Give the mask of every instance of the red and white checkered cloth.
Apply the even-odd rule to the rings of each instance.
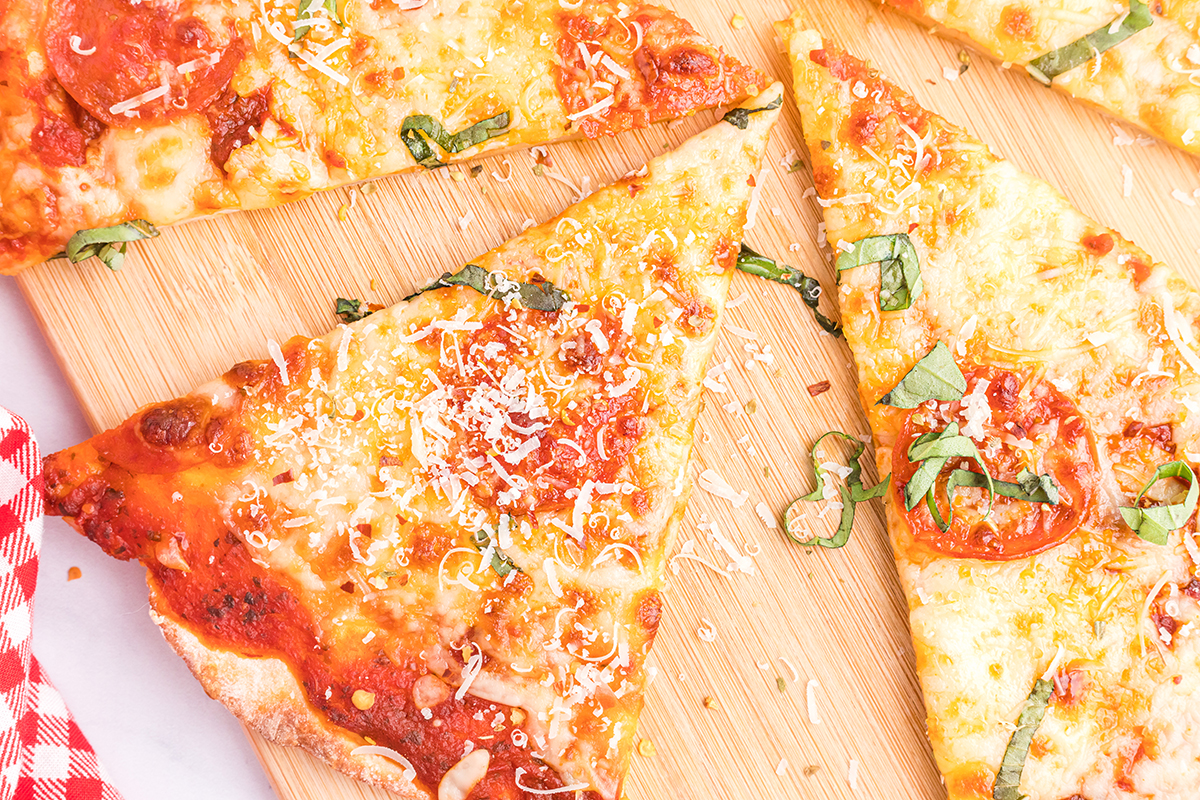
[[[42,671],[30,648],[31,614],[42,534],[42,469],[37,444],[25,422],[0,408],[0,800],[121,800],[120,794],[111,786],[89,743],[80,731],[59,694]]]

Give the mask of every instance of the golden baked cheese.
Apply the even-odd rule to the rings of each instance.
[[[1159,0],[1123,2],[1108,0],[982,0],[883,0],[886,4],[969,39],[1004,64],[1027,68],[1042,82],[1097,107],[1193,154],[1200,154],[1200,4],[1193,0]]]
[[[756,174],[783,92],[777,83],[765,95],[651,164],[445,277],[417,296],[318,338],[268,344],[272,359],[245,363],[183,398],[143,408],[123,425],[46,459],[47,503],[112,555],[146,564],[154,618],[209,692],[267,737],[304,747],[339,769],[410,798],[524,798],[557,793],[610,800],[619,796],[642,701],[645,660],[661,617],[660,587],[665,557],[685,508],[692,436],[706,363],[713,348]]]
[[[73,259],[92,252],[83,245],[149,235],[126,227],[70,241],[78,231],[106,228],[136,220],[165,225],[223,211],[273,206],[317,191],[412,169],[432,168],[501,148],[538,144],[575,134],[598,137],[738,100],[765,87],[766,79],[700,37],[688,23],[671,12],[648,3],[542,0],[298,0],[202,0],[125,2],[121,0],[13,0],[0,9],[0,273],[12,272],[65,250]]]
[[[838,260],[844,331],[857,365],[860,397],[871,427],[880,477],[890,475],[884,503],[901,582],[906,596],[934,754],[953,800],[1192,799],[1200,786],[1200,561],[1190,472],[1200,461],[1199,295],[1180,276],[1110,230],[1082,215],[1056,190],[990,153],[988,146],[917,104],[912,97],[793,18],[779,25],[795,70],[795,90],[831,245]],[[1156,531],[1149,519],[1172,517]],[[1138,493],[1161,473],[1145,499]]]

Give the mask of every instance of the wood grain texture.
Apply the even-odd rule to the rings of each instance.
[[[758,335],[750,342],[726,329],[713,362],[732,361],[726,393],[709,392],[700,424],[693,473],[712,467],[751,498],[740,508],[696,488],[680,540],[695,539],[697,551],[724,565],[698,523],[713,521],[742,548],[759,549],[756,575],[725,578],[687,560],[669,578],[666,615],[652,659],[660,672],[649,690],[639,735],[654,741],[656,756],[636,756],[625,794],[633,800],[784,797],[937,799],[945,797],[924,736],[924,719],[902,598],[878,507],[861,506],[853,539],[844,550],[811,552],[788,543],[753,511],[761,500],[775,513],[808,487],[806,446],[831,427],[862,435],[867,429],[853,389],[854,373],[845,343],[822,334],[793,291],[738,275],[731,294],[749,296],[729,312],[728,322]],[[519,232],[525,219],[544,221],[574,199],[566,185],[533,174],[528,153],[483,161],[483,175],[455,181],[453,169],[387,179],[338,221],[349,194],[343,189],[282,208],[196,222],[135,247],[121,273],[112,275],[95,261],[73,266],[58,261],[25,272],[18,279],[96,429],[117,423],[141,404],[178,395],[243,358],[266,356],[266,339],[320,334],[331,328],[333,297],[356,297],[385,304]],[[1056,184],[1084,211],[1195,279],[1200,277],[1200,210],[1171,198],[1171,191],[1200,188],[1200,162],[1163,145],[1115,147],[1110,121],[976,55],[972,68],[954,82],[943,78],[944,68],[957,68],[960,45],[929,36],[927,30],[866,0],[799,0],[812,22],[912,90],[923,104],[972,130],[1017,165]],[[806,168],[789,174],[784,155],[802,145],[795,108],[789,101],[770,148],[755,228],[747,241],[834,286],[829,256],[817,247],[819,212]],[[770,23],[791,13],[787,0],[666,0],[705,33],[738,56],[791,84]],[[638,166],[716,119],[708,112],[672,125],[597,142],[568,142],[550,148],[557,173],[597,186]],[[389,794],[355,784],[297,752],[249,736],[283,800],[384,800]],[[813,678],[822,723],[810,723],[804,693]],[[752,363],[749,345],[771,348],[775,363]],[[1132,197],[1122,197],[1123,163],[1135,173]],[[851,759],[860,762],[857,796],[847,780]],[[804,387],[828,379],[832,390],[812,398]],[[696,634],[708,622],[718,634],[710,644]],[[835,523],[812,508],[811,527]],[[736,11],[748,22],[741,30],[729,24]]]

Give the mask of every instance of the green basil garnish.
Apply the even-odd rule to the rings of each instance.
[[[523,572],[520,567],[516,564],[497,546],[492,552],[491,568],[501,577],[506,577],[513,571]],[[491,543],[491,535],[485,528],[472,533],[471,544],[483,554]]]
[[[811,309],[818,324],[825,331],[835,336],[841,336],[842,332],[841,326],[821,313],[818,309],[822,288],[818,281],[789,266],[781,264],[759,253],[743,243],[735,264],[738,270],[785,285],[790,286],[799,292],[804,303]]]
[[[374,312],[367,308],[367,304],[356,299],[347,299],[338,297],[336,300],[335,315],[347,324],[358,321],[369,316]]]
[[[455,154],[508,132],[511,115],[506,111],[476,123],[455,134],[450,134],[436,119],[428,115],[412,115],[405,118],[401,123],[400,137],[418,164],[429,169],[445,166],[429,142],[433,143],[448,154]]]
[[[548,281],[537,283],[519,283],[499,274],[490,272],[476,265],[469,264],[457,273],[446,273],[434,283],[402,299],[408,301],[429,290],[451,286],[465,286],[487,296],[499,296],[507,300],[519,298],[521,305],[527,309],[548,312],[558,312],[569,299],[568,295]]]
[[[1047,86],[1051,85],[1054,78],[1091,60],[1138,32],[1151,26],[1154,20],[1147,4],[1138,0],[1130,0],[1130,9],[1123,17],[1069,44],[1036,58],[1027,65],[1026,69],[1037,80]]]
[[[1133,507],[1120,507],[1119,510],[1125,522],[1140,538],[1157,545],[1167,545],[1169,533],[1185,524],[1195,510],[1200,491],[1194,472],[1186,462],[1174,461],[1159,465],[1150,480],[1137,496]],[[1189,481],[1189,489],[1183,502],[1144,508],[1139,507],[1141,500],[1151,487],[1162,478],[1181,478]]]
[[[782,95],[765,106],[751,109],[745,108],[736,108],[732,109],[724,115],[722,119],[737,128],[743,130],[747,128],[750,115],[756,113],[780,108],[782,104]]]
[[[962,399],[966,390],[966,380],[953,358],[951,350],[940,340],[932,350],[919,360],[901,379],[896,386],[879,400],[876,404],[905,409],[915,408],[928,400],[950,402]]]
[[[989,501],[987,516],[991,514],[992,506],[997,495],[1021,501],[1057,505],[1059,497],[1058,487],[1049,475],[1038,475],[1027,469],[1019,471],[1016,483],[994,479],[988,470],[973,441],[968,437],[960,434],[958,423],[950,423],[943,431],[922,434],[913,441],[908,450],[909,461],[921,463],[904,488],[906,510],[912,510],[923,498],[934,521],[944,533],[953,522],[954,512],[953,502],[956,489],[960,487],[986,489]],[[943,518],[937,506],[935,491],[936,481],[945,465],[953,458],[970,458],[978,464],[982,472],[963,469],[954,469],[948,477],[945,491],[949,510],[947,518]]]
[[[909,236],[904,233],[868,237],[855,243],[852,250],[841,253],[837,260],[837,272],[843,271],[866,264],[880,263],[880,306],[882,311],[906,310],[921,293],[922,283],[918,256]]]
[[[1008,743],[993,787],[993,800],[1021,800],[1022,796],[1019,790],[1020,780],[1031,746],[1033,738],[1044,716],[1054,689],[1053,681],[1039,678],[1027,698],[1017,721],[1017,726]]]
[[[129,242],[155,237],[159,236],[159,230],[146,220],[138,219],[107,227],[77,231],[66,244],[65,256],[74,264],[93,256],[97,257],[110,269],[116,271],[122,267]]]
[[[912,510],[923,497],[935,522],[943,532],[948,530],[953,521],[953,492],[958,485],[969,485],[964,481],[975,480],[952,474],[947,484],[947,496],[949,504],[949,519],[943,519],[937,509],[935,493],[936,480],[948,461],[954,458],[969,458],[975,461],[983,471],[980,475],[988,490],[989,504],[985,518],[991,514],[995,493],[995,483],[973,441],[969,437],[959,434],[958,423],[951,423],[941,432],[930,432],[917,437],[909,447],[908,458],[913,463],[922,462],[905,487],[906,510]],[[956,473],[975,474],[965,470],[955,470]]]
[[[911,477],[905,488],[906,509],[912,510],[921,499],[932,491],[938,477],[948,461],[954,458],[969,458],[975,460],[984,471],[990,493],[994,490],[992,480],[973,441],[968,437],[960,434],[958,423],[952,422],[943,431],[925,433],[915,439],[909,447],[907,455],[911,463],[921,462],[918,468]]]
[[[314,7],[324,7],[338,24],[344,26],[345,22],[339,13],[336,0],[299,0],[294,27],[294,42],[299,41],[309,33],[313,24],[312,17],[312,11]]]
[[[818,546],[834,549],[844,546],[848,541],[852,527],[857,503],[882,496],[889,484],[890,474],[873,487],[865,488],[862,483],[860,459],[865,449],[864,443],[849,434],[836,430],[827,432],[817,439],[809,451],[813,463],[816,485],[813,491],[790,504],[784,513],[784,531],[788,538],[802,546]],[[849,460],[850,472],[839,490],[843,506],[838,528],[834,536],[829,538],[817,537],[807,540],[800,540],[791,533],[791,526],[795,512],[801,502],[816,502],[824,499],[824,489],[825,473],[817,456],[817,451],[823,441],[831,435],[855,444]]]
[[[1023,469],[1017,474],[1017,483],[993,479],[990,485],[994,494],[1021,501],[1057,505],[1059,497],[1058,487],[1049,475],[1038,475],[1027,469]],[[955,487],[988,488],[988,476],[970,470],[958,469],[951,473],[950,480]],[[952,502],[953,494],[948,483],[947,492]]]

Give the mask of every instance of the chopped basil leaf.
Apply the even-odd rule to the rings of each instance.
[[[434,283],[402,299],[410,300],[429,290],[450,286],[465,286],[487,296],[498,296],[508,302],[519,300],[522,306],[531,310],[550,312],[559,311],[569,299],[568,295],[548,281],[537,283],[519,283],[497,273],[492,273],[476,265],[469,264],[457,273],[446,273]]]
[[[418,164],[430,170],[445,165],[438,157],[430,142],[435,144],[446,153],[455,154],[508,132],[511,115],[506,111],[476,123],[455,134],[448,133],[439,121],[428,115],[412,115],[405,118],[401,125],[400,137]]]
[[[864,443],[849,434],[835,430],[827,432],[817,439],[809,451],[813,463],[816,485],[815,489],[789,505],[784,514],[784,533],[793,541],[803,546],[819,546],[833,549],[843,547],[848,541],[853,523],[856,503],[882,496],[889,483],[889,475],[873,487],[865,488],[862,484],[860,459],[865,449]],[[829,538],[817,537],[807,540],[798,539],[792,532],[792,525],[800,503],[820,501],[824,499],[825,472],[817,456],[817,451],[823,441],[830,436],[835,436],[855,444],[849,459],[850,471],[839,491],[843,506],[838,528],[834,536]]]
[[[953,521],[953,493],[957,485],[966,485],[960,481],[972,479],[951,475],[947,484],[947,495],[949,503],[948,519],[943,520],[937,508],[934,490],[938,476],[949,460],[955,458],[969,458],[975,461],[983,471],[981,476],[988,490],[989,501],[988,516],[995,496],[995,484],[973,441],[968,437],[960,434],[958,423],[951,423],[941,432],[930,432],[917,437],[909,447],[908,458],[913,463],[922,462],[905,487],[906,510],[912,510],[924,497],[929,510],[940,530],[947,531]],[[956,473],[975,474],[965,470],[957,470]]]
[[[1016,483],[994,479],[991,484],[994,494],[1021,501],[1057,505],[1059,497],[1058,487],[1049,475],[1038,475],[1027,469],[1023,469],[1018,474]],[[951,473],[950,480],[955,487],[988,488],[987,476],[970,470],[957,469]],[[949,483],[946,491],[952,503],[953,493]]]
[[[993,800],[1021,800],[1022,796],[1019,790],[1020,780],[1031,746],[1033,738],[1044,716],[1054,689],[1053,681],[1039,678],[1035,683],[1017,720],[1017,726],[1010,739],[1004,754],[993,788]]]
[[[336,0],[300,0],[297,10],[294,26],[294,42],[299,41],[309,33],[317,17],[313,14],[314,8],[324,7],[329,13],[331,18],[340,25],[346,25],[339,12]]]
[[[1055,77],[1086,63],[1138,32],[1151,26],[1154,20],[1147,4],[1138,0],[1130,0],[1130,9],[1125,15],[1093,32],[1062,47],[1038,57],[1028,64],[1026,69],[1038,81],[1049,87]]]
[[[355,322],[375,313],[367,308],[367,304],[356,299],[347,299],[338,297],[336,301],[335,314],[338,317],[345,323],[350,323]]]
[[[507,577],[512,571],[524,572],[521,568],[512,561],[497,545],[492,551],[491,568],[501,577]],[[471,544],[482,553],[486,552],[492,541],[491,534],[486,527],[472,533]]]
[[[71,237],[66,246],[65,255],[74,264],[93,256],[97,257],[110,269],[115,271],[121,269],[127,250],[128,242],[157,237],[160,231],[146,220],[138,219],[107,227],[78,231]]]
[[[1159,465],[1151,479],[1137,496],[1133,507],[1120,507],[1119,510],[1125,522],[1140,538],[1157,545],[1167,545],[1169,533],[1185,524],[1195,510],[1200,491],[1194,472],[1186,462],[1174,461]],[[1189,489],[1183,502],[1143,508],[1139,507],[1142,499],[1151,487],[1162,478],[1177,478],[1189,480]]]
[[[939,341],[932,350],[919,360],[891,391],[879,400],[876,404],[906,409],[914,408],[929,400],[948,402],[959,400],[964,396],[966,389],[966,380],[954,360],[950,350],[943,342]]]
[[[749,109],[745,108],[738,108],[732,109],[723,116],[723,120],[729,123],[739,129],[745,130],[748,125],[750,115],[756,113],[780,108],[782,104],[782,97],[781,95],[767,105],[762,107]]]
[[[811,309],[818,324],[825,331],[835,336],[841,336],[841,326],[821,313],[818,309],[822,288],[818,281],[787,265],[782,265],[771,259],[758,253],[743,243],[736,262],[736,267],[743,272],[794,288],[799,292],[804,303]]]
[[[907,455],[912,463],[922,462],[911,477],[905,487],[906,510],[912,510],[925,495],[931,492],[941,471],[951,458],[979,458],[978,452],[973,441],[969,438],[960,434],[958,424],[953,422],[940,432],[930,432],[917,437],[909,447]]]
[[[842,252],[837,259],[837,272],[872,263],[880,263],[880,306],[882,311],[890,311],[908,309],[923,290],[918,256],[909,236],[904,233],[893,234],[869,237],[855,242],[851,251]]]

